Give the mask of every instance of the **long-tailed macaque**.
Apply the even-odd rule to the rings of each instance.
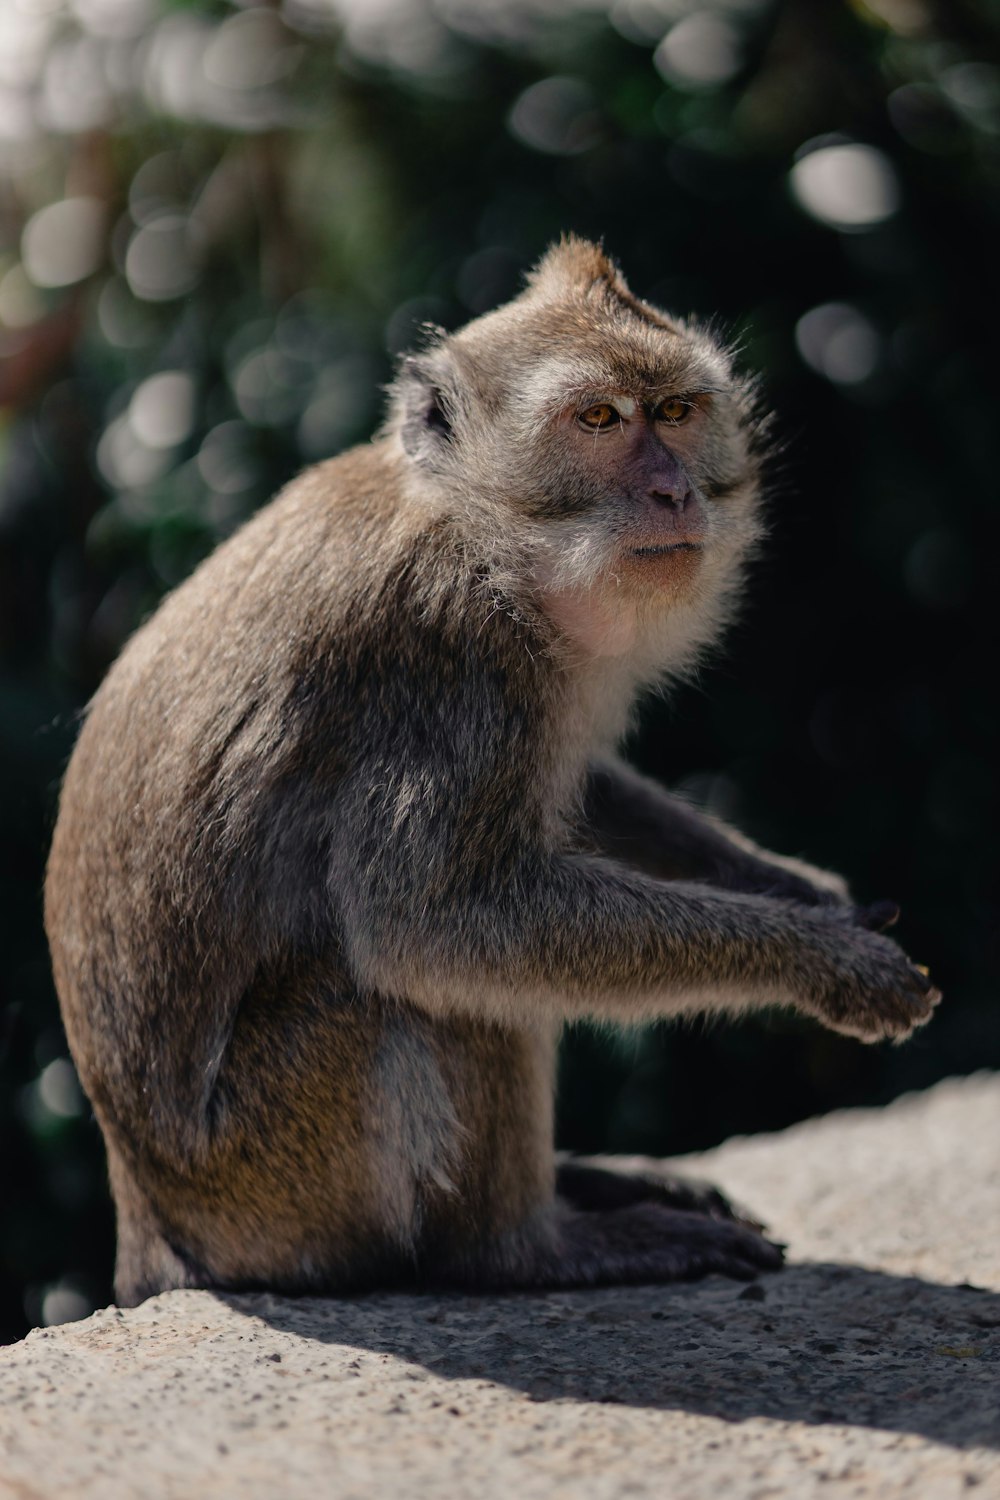
[[[760,538],[761,438],[753,394],[713,335],[639,300],[598,246],[568,238],[547,253],[518,298],[403,361],[378,440],[306,471],[179,587],[133,638],[93,700],[66,776],[45,891],[47,926],[71,1053],[105,1136],[118,1219],[117,1297],[125,1304],[179,1285],[326,1292],[398,1284],[507,1288],[666,1280],[719,1271],[742,1277],[779,1264],[782,1252],[710,1194],[553,1155],[553,1057],[560,1023],[583,1016],[623,1023],[701,1011],[789,1005],[860,1039],[901,1038],[928,1018],[939,994],[881,927],[892,908],[856,909],[840,878],[761,850],[625,767],[615,754],[641,691],[691,670],[734,610],[746,558]]]

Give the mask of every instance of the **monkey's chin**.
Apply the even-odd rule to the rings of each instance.
[[[640,593],[674,593],[682,591],[693,582],[701,566],[705,546],[698,541],[686,541],[645,543],[624,550],[620,557],[617,570],[624,585],[633,587]]]

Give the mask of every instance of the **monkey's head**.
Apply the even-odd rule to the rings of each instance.
[[[737,595],[742,562],[760,535],[760,424],[749,383],[734,374],[730,353],[707,331],[663,312],[637,298],[598,245],[569,237],[548,251],[518,298],[405,360],[394,387],[390,430],[397,433],[416,486],[475,518],[475,529],[513,576],[528,580],[556,627],[590,655],[621,655],[644,643],[676,670],[690,663],[727,617]]]

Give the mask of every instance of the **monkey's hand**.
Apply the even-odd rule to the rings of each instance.
[[[806,978],[803,997],[804,1007],[832,1029],[868,1042],[890,1039],[900,1041],[928,1020],[942,996],[923,968],[913,963],[894,940],[858,925],[852,908],[829,911],[804,913],[810,933],[806,946],[819,961]]]

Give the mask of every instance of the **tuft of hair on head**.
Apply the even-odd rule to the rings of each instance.
[[[646,323],[676,332],[676,324],[659,310],[644,302],[633,293],[617,263],[606,254],[602,245],[568,232],[551,246],[527,276],[527,296],[546,302],[558,302],[579,298],[600,303],[607,312],[630,314]]]
[[[548,249],[536,265],[527,273],[526,280],[529,288],[539,296],[558,298],[572,292],[586,292],[595,288],[603,290],[617,286],[627,292],[627,286],[618,267],[606,254],[601,245],[568,232]]]

